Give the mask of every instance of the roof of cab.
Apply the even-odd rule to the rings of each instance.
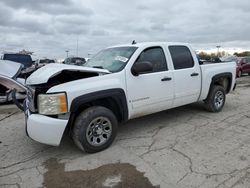
[[[188,46],[190,45],[186,43],[174,42],[140,42],[142,43],[131,44],[133,43],[127,44],[126,44],[117,45],[113,46],[107,48],[122,47],[139,47],[137,48],[141,47],[146,48],[144,47],[157,46],[163,45],[167,46],[176,45],[181,45]]]

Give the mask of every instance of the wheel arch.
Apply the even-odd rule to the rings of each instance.
[[[213,76],[212,79],[209,90],[208,94],[210,92],[214,85],[219,85],[224,87],[226,94],[229,93],[232,86],[232,77],[233,77],[232,73],[228,72],[224,73],[221,73]]]
[[[72,101],[70,108],[71,117],[70,118],[70,124],[73,124],[75,117],[81,112],[89,107],[94,106],[101,106],[105,107],[109,109],[114,113],[117,118],[118,122],[123,122],[128,120],[128,109],[126,97],[124,90],[119,88],[115,88],[117,89],[111,89],[94,92],[79,96]]]

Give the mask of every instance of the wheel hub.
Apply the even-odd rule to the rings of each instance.
[[[102,145],[108,141],[111,136],[112,132],[112,125],[109,119],[105,117],[98,117],[91,121],[89,125],[88,126],[86,133],[86,136],[88,143],[94,146],[98,146]]]
[[[96,128],[95,126],[94,133],[96,133],[96,135],[101,135],[103,133],[103,129],[98,125]]]
[[[215,94],[215,105],[218,110],[221,106],[222,106],[224,101],[224,97],[223,92],[219,91]]]

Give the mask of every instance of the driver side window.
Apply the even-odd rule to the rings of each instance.
[[[153,66],[153,71],[151,72],[157,72],[166,71],[168,70],[167,65],[167,64],[164,52],[162,48],[160,47],[153,47],[151,48],[145,49],[139,56],[136,61],[136,63],[144,62],[146,61],[151,62]]]

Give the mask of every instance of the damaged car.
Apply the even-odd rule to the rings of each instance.
[[[63,64],[74,65],[82,66],[83,65],[87,62],[85,58],[79,57],[69,57],[67,58],[62,62]]]
[[[27,54],[19,53],[4,53],[2,57],[2,60],[5,60],[14,62],[22,65],[22,69],[18,76],[20,78],[26,79],[27,78],[36,70],[41,67],[37,66],[36,65],[36,64],[32,59],[31,55]]]
[[[22,64],[11,61],[5,60],[0,60],[0,74],[1,76],[5,76],[14,80],[23,85],[25,84],[25,79],[19,77],[23,69],[23,65]],[[0,83],[0,103],[3,103],[11,101],[13,98],[13,94],[17,95],[14,98],[18,100],[21,100],[25,98],[26,97],[25,93],[13,93],[12,90],[14,88],[10,87],[12,88],[4,87],[6,86],[2,83]]]

